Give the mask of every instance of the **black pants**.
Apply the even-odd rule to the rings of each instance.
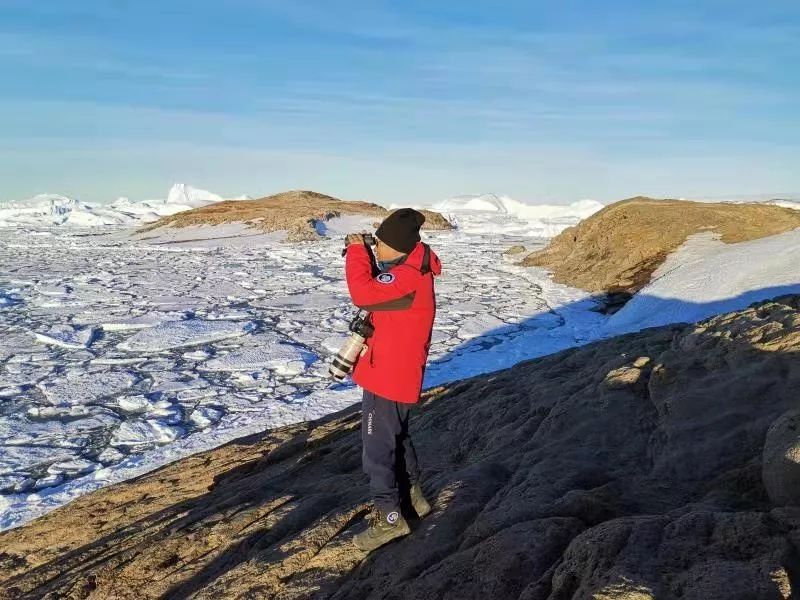
[[[419,468],[416,453],[408,431],[410,409],[412,405],[391,401],[364,390],[362,404],[362,456],[363,470],[369,478],[370,490],[376,507],[386,514],[400,509],[401,489],[405,491],[419,479]]]

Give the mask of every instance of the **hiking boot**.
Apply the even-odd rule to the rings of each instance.
[[[354,536],[354,544],[360,550],[368,553],[396,539],[404,536],[410,533],[410,529],[406,521],[398,509],[387,513],[374,509],[369,517],[370,523],[368,528],[364,531]]]
[[[424,496],[419,481],[410,488],[410,500],[415,511],[419,518],[423,518],[433,510]]]

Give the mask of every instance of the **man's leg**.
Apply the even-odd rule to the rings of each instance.
[[[432,508],[425,498],[419,481],[420,477],[420,470],[417,455],[409,431],[409,421],[411,405],[398,405],[398,415],[401,425],[398,437],[398,454],[401,454],[408,479],[408,489],[411,506],[420,518],[424,517],[430,513]]]
[[[402,405],[398,404],[397,407],[400,424],[400,433],[398,436],[398,450],[402,455],[404,465],[410,487],[419,481],[420,473],[417,454],[409,432],[409,422],[411,405]]]
[[[370,489],[376,507],[386,515],[399,510],[399,496],[395,466],[396,438],[402,429],[394,403],[364,389],[362,421],[362,459],[364,472],[369,477]]]
[[[375,395],[365,390],[363,398],[362,425],[363,467],[370,480],[370,489],[377,512],[377,516],[367,529],[355,535],[353,540],[356,547],[365,552],[369,552],[410,532],[409,526],[401,514],[395,467],[397,436],[401,430],[397,412],[393,402]]]

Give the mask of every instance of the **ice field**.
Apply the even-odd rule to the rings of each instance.
[[[11,527],[94,487],[135,475],[183,455],[214,446],[246,433],[323,416],[360,400],[359,390],[349,383],[336,383],[327,375],[328,361],[344,341],[349,320],[356,313],[347,296],[338,228],[331,223],[329,240],[291,245],[238,229],[214,242],[212,228],[191,228],[150,240],[132,240],[126,230],[58,228],[35,230],[0,228],[0,528]],[[438,310],[425,386],[509,366],[520,360],[571,346],[588,336],[600,318],[585,293],[553,285],[541,271],[516,266],[502,257],[502,250],[521,241],[531,248],[545,240],[457,231],[431,233],[424,237],[442,257],[445,273],[437,280]]]

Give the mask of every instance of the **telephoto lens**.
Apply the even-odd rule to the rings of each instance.
[[[364,344],[364,338],[352,332],[343,346],[333,359],[328,371],[332,377],[338,381],[344,380],[352,371],[356,363],[366,348]]]
[[[333,359],[329,369],[329,374],[338,381],[342,381],[345,377],[351,373],[358,360],[366,351],[367,347],[365,342],[374,332],[374,328],[369,321],[370,313],[360,310],[349,324],[349,329],[350,333],[344,345]]]

